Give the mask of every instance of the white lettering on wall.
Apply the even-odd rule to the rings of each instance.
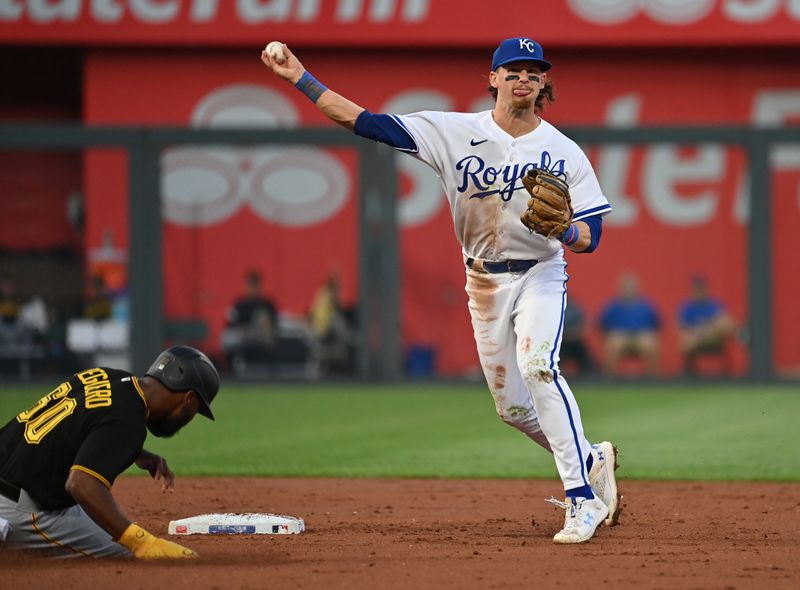
[[[392,20],[397,10],[397,1],[401,2],[401,8],[399,12],[400,20],[408,22],[416,22],[427,18],[430,0],[338,0],[335,19],[340,22],[355,22],[364,16],[366,6],[366,15],[368,20],[374,22],[387,22]]]
[[[215,19],[218,8],[218,0],[194,0],[191,5],[190,20],[194,22],[208,22]]]
[[[704,225],[714,217],[719,201],[718,191],[710,189],[698,193],[690,197],[680,195],[675,189],[675,185],[684,182],[720,182],[725,170],[726,154],[720,146],[706,144],[697,148],[697,155],[692,159],[681,157],[676,147],[668,144],[654,145],[649,149],[644,168],[643,197],[655,217],[666,224],[685,227]]]
[[[634,199],[626,194],[626,183],[629,177],[630,168],[631,146],[617,144],[599,147],[596,162],[598,180],[613,209],[613,215],[608,215],[608,224],[619,226],[628,226],[634,224],[638,216],[639,206]],[[625,128],[635,127],[638,123],[641,103],[641,97],[637,94],[628,94],[611,100],[607,109],[606,122],[610,127]]]
[[[0,19],[9,21],[20,20],[23,12],[23,7],[18,1],[12,0],[0,0]]]
[[[783,8],[788,17],[794,20],[800,20],[800,0],[718,0],[653,0],[569,0],[568,5],[576,16],[591,23],[608,26],[624,24],[642,14],[659,23],[670,25],[687,25],[695,23],[705,18],[718,6],[722,15],[734,23],[749,24],[762,23],[776,16]]]
[[[402,20],[409,22],[417,22],[425,19],[428,14],[430,0],[405,0],[403,3],[403,8],[401,14]]]
[[[296,15],[297,20],[303,22],[312,22],[318,17],[320,9],[321,0],[301,0],[298,7]]]
[[[123,7],[115,0],[92,0],[92,13],[95,19],[104,23],[114,23],[118,22],[122,19],[124,11]]]
[[[706,17],[714,7],[716,0],[646,0],[640,4],[647,15],[654,20],[663,23],[671,25],[682,25],[696,22]]]
[[[775,15],[780,8],[781,0],[729,0],[722,5],[723,13],[730,19],[737,22],[746,22],[763,21]]]
[[[639,4],[638,0],[569,0],[568,4],[574,13],[585,20],[602,25],[612,25],[622,23],[627,21],[634,17],[638,12]]]
[[[251,23],[259,23],[265,21],[273,21],[280,22],[285,21],[289,18],[292,5],[292,0],[237,0],[237,5],[239,16],[243,21]]]
[[[580,19],[601,26],[625,25],[642,14],[653,21],[670,26],[691,25],[704,19],[718,8],[718,13],[730,23],[755,25],[783,16],[794,21],[800,21],[800,0],[568,0],[569,9]],[[218,15],[220,0],[0,0],[0,19],[7,22],[20,21],[26,14],[34,23],[71,22],[81,17],[105,24],[120,22],[127,9],[133,18],[145,23],[163,23],[176,21],[184,8],[190,22],[207,22],[215,20]],[[334,0],[333,18],[339,23],[370,22],[376,23],[395,22],[416,23],[428,18],[432,0]],[[242,22],[250,24],[264,22],[313,22],[321,17],[323,0],[236,0],[236,14]]]
[[[157,24],[170,22],[176,18],[180,10],[180,0],[130,0],[130,9],[132,14],[141,21],[152,24]]]
[[[752,120],[754,125],[761,127],[782,127],[788,119],[800,119],[800,89],[782,90],[764,89],[757,92],[754,98]],[[778,145],[772,149],[770,156],[771,165],[776,170],[800,170],[800,148],[788,145]],[[800,210],[800,182],[795,190],[798,209]]]
[[[73,21],[79,16],[81,7],[81,0],[61,0],[54,3],[47,0],[30,0],[29,8],[30,12],[31,20],[38,23],[49,23],[57,20],[68,21]]]

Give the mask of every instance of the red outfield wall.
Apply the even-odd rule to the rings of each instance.
[[[310,149],[293,152],[271,149],[174,150],[164,155],[165,235],[165,278],[168,314],[179,316],[202,315],[210,320],[216,338],[226,305],[238,294],[246,268],[264,269],[268,289],[287,312],[304,313],[314,292],[332,269],[342,269],[346,297],[352,301],[357,291],[357,260],[354,155],[343,150]],[[669,373],[679,370],[674,327],[676,310],[694,273],[708,274],[712,288],[740,322],[747,319],[746,216],[748,196],[743,185],[743,152],[712,145],[685,147],[661,145],[640,149],[612,145],[590,150],[599,178],[615,209],[607,221],[602,247],[593,255],[569,255],[570,297],[583,305],[593,321],[626,269],[638,273],[644,291],[654,299],[665,323],[664,366]],[[600,124],[782,124],[800,115],[800,75],[759,56],[733,63],[723,52],[699,61],[691,52],[674,52],[655,69],[651,57],[577,54],[551,51],[558,100],[545,116],[557,125]],[[326,120],[307,99],[273,76],[259,63],[259,46],[250,51],[95,51],[87,58],[85,116],[89,124],[123,123],[213,125],[235,122],[252,125],[324,125]],[[401,156],[402,292],[404,341],[435,346],[441,373],[455,375],[477,366],[463,290],[464,277],[449,212],[434,173],[406,156]],[[432,52],[422,68],[401,51],[304,50],[298,55],[320,80],[375,112],[407,112],[424,109],[477,110],[491,106],[484,88],[490,51]],[[775,288],[777,361],[784,369],[800,365],[800,348],[795,330],[800,313],[788,294],[799,287],[791,245],[800,228],[798,175],[800,149],[783,147],[775,151]],[[89,244],[97,245],[108,226],[124,237],[127,223],[124,198],[111,187],[124,187],[124,163],[114,156],[95,154],[86,159]]]

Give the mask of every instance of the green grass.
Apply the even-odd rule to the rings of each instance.
[[[172,440],[149,438],[146,447],[165,456],[178,475],[338,476],[353,477],[556,478],[552,457],[496,417],[489,393],[483,385],[442,385],[421,383],[395,386],[288,385],[232,386],[224,388],[215,402],[216,423],[198,417]],[[633,479],[751,480],[800,481],[800,456],[792,444],[800,407],[800,387],[732,385],[718,386],[637,386],[613,387],[583,384],[575,387],[589,440],[610,439],[621,448],[622,477]],[[47,392],[39,389],[0,387],[0,420],[4,422]]]

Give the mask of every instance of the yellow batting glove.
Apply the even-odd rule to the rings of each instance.
[[[158,559],[172,559],[195,558],[199,555],[192,550],[170,541],[156,537],[137,525],[132,523],[121,536],[118,542],[131,551],[134,557],[145,560]]]

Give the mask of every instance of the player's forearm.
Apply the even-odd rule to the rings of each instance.
[[[261,61],[272,70],[274,74],[284,79],[309,98],[330,119],[336,123],[352,131],[359,115],[364,109],[335,92],[330,90],[320,81],[315,78],[302,64],[285,44],[274,42],[268,45],[261,53]]]
[[[577,241],[567,247],[574,252],[581,252],[587,249],[591,243],[591,232],[588,224],[582,221],[578,221],[573,224],[577,227],[578,237]]]
[[[365,109],[329,89],[322,93],[316,103],[317,107],[331,120],[351,131],[353,131],[358,117]]]
[[[72,470],[65,485],[66,490],[93,520],[116,540],[120,538],[131,522],[121,511],[108,488],[93,476],[78,470]]]

